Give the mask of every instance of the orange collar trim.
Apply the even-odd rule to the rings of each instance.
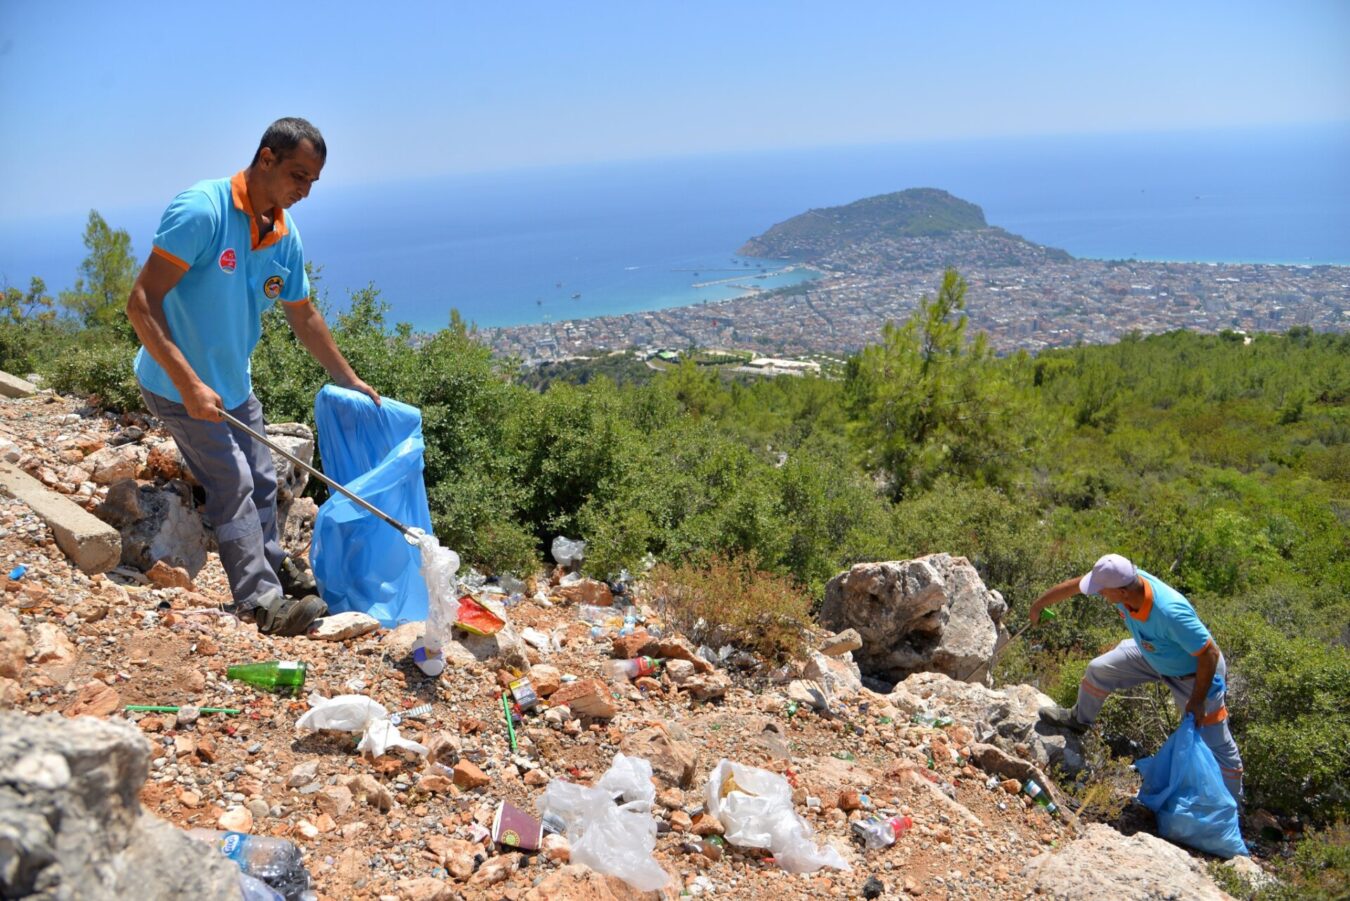
[[[241,170],[231,178],[231,188],[233,201],[236,208],[246,214],[249,218],[252,249],[257,250],[276,244],[287,234],[287,229],[285,212],[279,206],[272,209],[273,226],[269,233],[260,240],[257,218],[248,194],[244,170]]]
[[[1154,593],[1150,583],[1145,579],[1141,578],[1144,594],[1144,601],[1139,610],[1135,611],[1126,608],[1130,616],[1137,621],[1146,621],[1150,615],[1154,600]]]

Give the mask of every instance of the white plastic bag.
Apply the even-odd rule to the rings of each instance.
[[[457,620],[458,606],[456,576],[460,563],[458,555],[452,550],[442,547],[434,536],[413,528],[420,552],[420,571],[427,588],[428,598],[428,616],[424,636],[413,644],[412,654],[414,661],[425,674],[435,676],[443,672],[445,664],[442,649],[451,636],[451,630]]]
[[[617,752],[611,766],[595,786],[609,792],[614,799],[623,799],[622,809],[643,813],[649,813],[655,801],[655,791],[652,766],[647,760],[639,757],[630,757]]]
[[[556,562],[562,567],[570,567],[581,562],[585,557],[586,542],[580,539],[576,540],[569,539],[564,536],[560,535],[555,537],[551,545],[551,553]]]
[[[572,862],[582,864],[602,874],[617,876],[639,891],[656,891],[668,885],[669,876],[652,857],[658,826],[649,811],[655,794],[651,781],[651,766],[646,760],[617,754],[614,763],[594,788],[554,779],[536,804],[542,816],[560,818],[565,824]],[[614,802],[620,796],[627,802],[620,806]],[[639,784],[645,778],[645,787]]]
[[[726,841],[738,846],[769,849],[780,866],[790,873],[809,873],[826,866],[841,870],[851,869],[837,850],[827,844],[822,851],[815,845],[813,829],[793,810],[790,786],[784,778],[765,770],[742,765],[723,759],[711,773],[707,787],[706,810],[723,824]]]
[[[371,698],[361,695],[343,695],[327,699],[315,692],[308,697],[311,708],[296,723],[297,729],[303,731],[331,730],[364,733],[357,747],[358,751],[368,752],[375,757],[383,756],[390,748],[402,748],[425,757],[429,750],[421,744],[402,738],[397,727],[391,722],[387,709]]]

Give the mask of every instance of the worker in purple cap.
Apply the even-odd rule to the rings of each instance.
[[[1226,665],[1221,651],[1187,599],[1158,578],[1135,567],[1131,561],[1117,553],[1101,557],[1088,574],[1059,583],[1038,597],[1029,610],[1031,624],[1038,625],[1042,611],[1080,593],[1104,597],[1116,607],[1132,636],[1090,662],[1079,687],[1077,702],[1072,708],[1050,707],[1041,709],[1040,718],[1052,726],[1082,733],[1094,722],[1111,692],[1161,680],[1168,686],[1181,713],[1194,715],[1198,731],[1218,761],[1226,786],[1237,801],[1242,802],[1242,765],[1238,749],[1229,729],[1225,701]]]

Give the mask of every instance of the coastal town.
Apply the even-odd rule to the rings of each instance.
[[[975,241],[970,258],[945,259],[968,280],[967,306],[971,332],[984,331],[1000,353],[1085,343],[1108,343],[1133,332],[1154,333],[1183,328],[1204,332],[1224,330],[1283,331],[1298,325],[1325,332],[1350,330],[1350,267],[1049,259],[1016,266],[980,264],[976,253],[1000,262],[994,249]],[[860,249],[819,262],[820,279],[780,291],[760,292],[732,300],[621,315],[484,330],[483,337],[498,354],[516,356],[527,363],[562,360],[585,351],[654,348],[734,347],[774,356],[853,352],[877,340],[886,321],[903,321],[940,284],[943,266],[895,266],[882,253]]]

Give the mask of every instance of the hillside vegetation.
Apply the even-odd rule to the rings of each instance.
[[[437,533],[470,561],[493,570],[531,569],[557,533],[588,539],[587,569],[600,576],[640,567],[647,554],[674,565],[705,567],[718,555],[792,581],[807,599],[820,598],[824,581],[852,563],[946,551],[967,556],[1011,604],[1009,625],[1016,630],[1035,595],[1111,550],[1124,553],[1189,596],[1214,634],[1229,664],[1231,723],[1246,761],[1250,802],[1315,828],[1350,817],[1350,527],[1350,336],[1310,333],[1208,336],[1181,332],[999,359],[965,329],[963,280],[950,272],[909,322],[888,325],[881,342],[850,359],[844,379],[731,380],[693,362],[622,386],[581,366],[556,372],[541,391],[524,386],[512,365],[493,358],[458,319],[426,341],[412,343],[408,326],[391,327],[375,287],[355,294],[333,331],[357,371],[379,391],[422,408],[427,446],[426,477]],[[0,369],[39,372],[59,389],[96,394],[110,408],[138,403],[128,366],[134,346],[96,312],[84,321],[19,314],[26,296],[12,291],[10,315],[0,316]],[[1114,612],[1099,600],[1079,598],[1062,608],[1066,615],[1008,649],[996,679],[1032,682],[1070,702],[1087,659],[1125,637]],[[273,310],[254,361],[254,384],[272,419],[312,420],[312,402],[323,376]],[[1110,701],[1103,730],[1132,755],[1154,750],[1176,720],[1163,692],[1149,703]]]
[[[1017,242],[1029,243],[1018,237],[988,226],[984,213],[978,205],[958,198],[945,191],[931,188],[915,188],[866,198],[841,206],[810,210],[773,226],[741,247],[738,253],[749,256],[806,260],[818,260],[846,248],[898,239],[939,237],[967,231],[986,231]]]

